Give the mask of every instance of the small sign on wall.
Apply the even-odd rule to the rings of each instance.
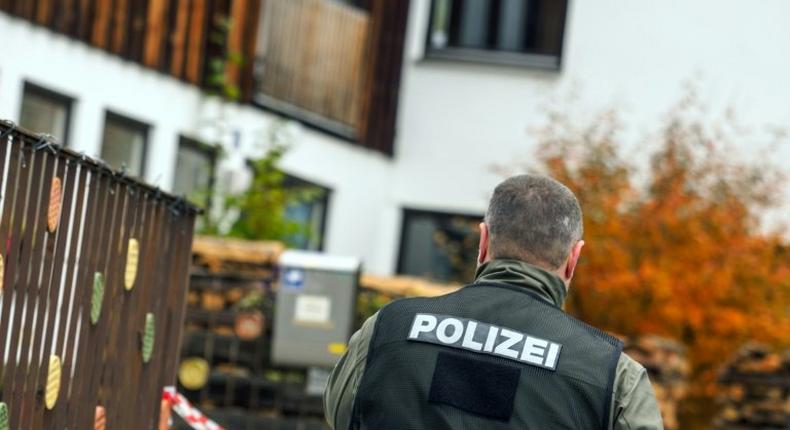
[[[294,316],[294,322],[298,324],[317,325],[331,325],[331,299],[326,296],[304,294],[296,297]]]
[[[299,268],[288,268],[283,271],[282,278],[282,286],[284,290],[293,291],[301,291],[303,287],[304,283],[305,275],[304,270]]]

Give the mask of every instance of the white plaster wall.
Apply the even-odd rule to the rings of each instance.
[[[23,84],[27,80],[77,99],[73,107],[69,143],[72,148],[92,156],[99,155],[105,113],[108,109],[152,125],[148,145],[145,180],[168,190],[172,183],[179,134],[224,142],[228,156],[219,163],[218,179],[229,178],[238,186],[246,177],[245,159],[262,154],[270,126],[279,119],[273,115],[249,106],[229,105],[222,107],[214,100],[203,97],[195,87],[35,26],[0,13],[0,118],[19,121]],[[287,172],[329,187],[333,190],[327,222],[326,251],[335,254],[361,256],[368,270],[385,273],[389,268],[388,256],[380,251],[379,232],[388,227],[381,223],[381,213],[390,195],[392,164],[387,158],[374,152],[360,149],[319,132],[296,126],[290,127],[292,148],[283,159],[283,167]],[[208,121],[221,127],[207,126]]]
[[[686,94],[687,83],[694,83],[700,99],[708,108],[705,119],[721,118],[729,106],[735,108],[739,123],[753,132],[737,144],[745,156],[757,146],[765,146],[774,141],[766,129],[775,125],[790,129],[790,31],[785,18],[790,15],[790,2],[779,0],[750,1],[746,0],[571,0],[566,29],[562,70],[553,72],[510,67],[432,60],[423,56],[430,0],[412,0],[399,110],[393,200],[399,205],[482,214],[493,186],[502,178],[491,170],[494,165],[514,165],[516,160],[529,162],[536,140],[529,130],[546,123],[545,106],[566,107],[581,124],[606,109],[616,107],[628,128],[622,133],[629,151],[639,150],[644,138],[656,135],[669,110]],[[784,141],[773,157],[790,173],[790,145]],[[787,211],[777,214],[790,223]]]
[[[544,106],[560,101],[581,122],[606,108],[617,107],[629,128],[623,136],[636,149],[644,137],[659,131],[660,121],[684,93],[684,83],[693,80],[713,119],[730,106],[736,107],[740,122],[758,132],[740,144],[744,152],[765,142],[764,125],[790,126],[790,26],[786,25],[790,2],[783,0],[572,0],[566,30],[562,71],[552,72],[500,66],[436,61],[422,58],[429,0],[412,0],[402,81],[395,156],[392,160],[309,129],[294,127],[293,147],[282,162],[286,171],[333,188],[325,243],[328,252],[362,257],[369,271],[385,274],[394,272],[400,238],[401,212],[404,207],[482,214],[491,189],[501,178],[490,167],[529,159],[535,141],[527,130],[544,122]],[[110,108],[152,124],[146,179],[165,188],[171,186],[178,133],[223,140],[229,156],[220,165],[220,181],[231,172],[243,172],[243,160],[260,152],[263,139],[275,116],[250,107],[228,105],[221,110],[193,87],[0,13],[0,117],[18,120],[23,79],[28,79],[77,98],[70,140],[76,148],[92,155],[98,153],[105,109]],[[790,168],[790,149],[785,143],[773,158]],[[222,116],[223,131],[219,134],[204,126],[206,119]]]
[[[572,0],[567,26],[562,71],[546,72],[519,68],[440,61],[422,58],[429,0],[412,1],[409,42],[403,76],[397,148],[397,197],[428,205],[440,198],[439,206],[454,205],[461,208],[483,209],[483,199],[498,176],[484,173],[488,166],[528,155],[534,140],[527,129],[544,123],[543,106],[578,94],[568,107],[577,112],[593,114],[614,106],[620,111],[629,127],[637,129],[630,138],[636,139],[648,132],[656,132],[665,114],[684,94],[684,84],[690,81],[698,87],[699,96],[709,107],[712,117],[733,105],[741,122],[758,130],[765,125],[790,125],[790,28],[783,19],[790,14],[790,1],[768,0],[756,3],[745,0],[666,0],[658,2],[647,0]],[[431,174],[436,162],[446,162],[439,174]],[[790,157],[790,148],[783,146],[782,157]],[[448,188],[448,183],[462,185]]]

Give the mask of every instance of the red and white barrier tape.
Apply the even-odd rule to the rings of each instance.
[[[194,407],[184,396],[176,391],[175,387],[164,387],[163,392],[163,399],[170,402],[172,406],[172,410],[176,412],[181,418],[195,430],[226,430],[208,418],[200,411]]]

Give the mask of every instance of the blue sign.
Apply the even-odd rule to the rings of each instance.
[[[293,291],[301,291],[304,285],[305,274],[303,269],[295,268],[285,268],[282,274],[282,280],[281,284],[284,290]]]

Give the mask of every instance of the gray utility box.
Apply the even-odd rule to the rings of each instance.
[[[272,350],[272,363],[285,366],[299,366],[332,367],[345,351],[352,329],[361,264],[357,258],[332,256],[313,252],[287,250],[281,256],[278,263],[280,271],[276,295]]]

